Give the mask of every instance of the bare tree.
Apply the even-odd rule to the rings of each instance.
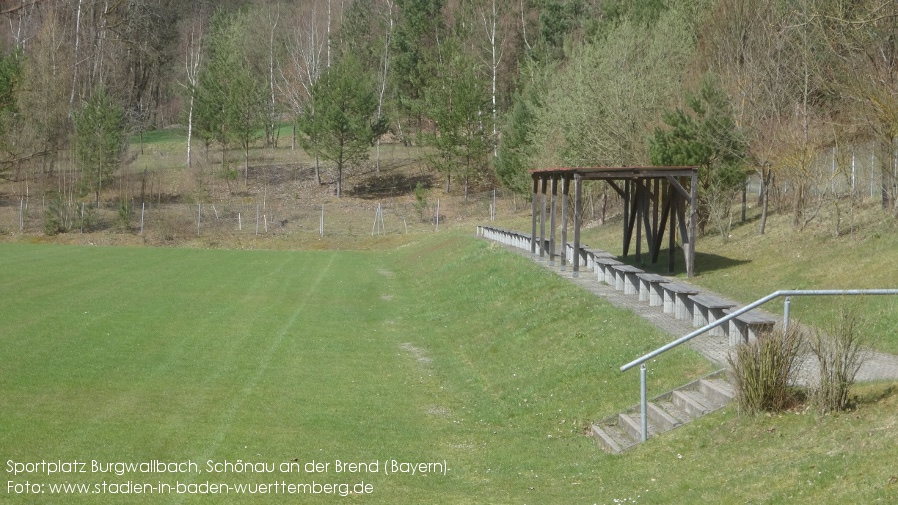
[[[833,66],[832,82],[837,92],[857,108],[852,118],[876,143],[880,152],[881,204],[883,209],[889,209],[895,206],[897,185],[894,170],[897,155],[895,142],[898,138],[898,4],[889,1],[861,2],[854,5],[835,5],[822,0],[812,19],[821,26],[829,47],[836,57]]]
[[[394,26],[394,4],[393,0],[385,0],[384,5],[386,9],[384,16],[385,16],[386,31],[383,40],[383,50],[381,60],[381,64],[378,79],[378,96],[377,119],[380,122],[383,118],[383,114],[385,95],[389,78],[389,74],[391,58],[390,49],[392,42]],[[379,136],[376,141],[376,146],[375,169],[378,174],[380,169],[380,148],[381,140]]]
[[[491,84],[492,141],[493,147],[493,157],[497,156],[498,152],[498,138],[497,127],[498,123],[497,102],[497,88],[499,68],[502,61],[504,37],[499,34],[500,14],[497,5],[497,0],[491,0],[490,6],[480,9],[481,20],[485,32],[487,43],[487,52],[490,58],[486,63],[490,70]]]
[[[190,33],[185,53],[185,69],[189,96],[188,113],[187,138],[186,148],[187,154],[187,167],[192,169],[192,157],[193,117],[200,65],[201,65],[203,48],[202,49],[203,30],[201,26],[199,27],[192,27]]]
[[[307,112],[311,106],[311,93],[324,68],[324,61],[327,39],[325,23],[316,5],[313,4],[295,12],[289,23],[291,27],[287,33],[283,42],[286,57],[278,66],[279,79],[276,80],[279,92],[297,118]],[[295,120],[291,148],[296,149],[296,126]],[[316,179],[321,183],[319,164],[316,157]]]
[[[274,112],[277,108],[277,104],[275,94],[275,43],[277,27],[280,20],[280,4],[278,3],[276,13],[273,16],[269,5],[268,18],[270,27],[269,46],[269,64],[268,68],[269,78],[270,103],[269,120],[269,130],[273,133],[276,126]],[[277,137],[267,139],[268,144],[277,146]]]
[[[69,114],[72,115],[78,75],[78,68],[80,60],[80,47],[81,17],[83,0],[78,0],[75,29],[74,33],[75,39],[73,52],[74,54],[72,70],[72,83],[69,104]]]

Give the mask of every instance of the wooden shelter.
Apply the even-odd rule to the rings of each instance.
[[[679,228],[686,264],[687,276],[692,277],[694,273],[695,243],[695,228],[697,216],[697,185],[698,167],[685,167],[600,167],[543,169],[530,171],[533,181],[531,253],[535,255],[539,243],[539,256],[544,257],[547,252],[551,263],[555,259],[556,213],[559,182],[561,186],[562,211],[561,216],[561,266],[565,269],[567,262],[567,249],[568,207],[565,203],[569,198],[571,180],[574,184],[574,210],[573,275],[578,276],[580,261],[580,231],[582,224],[582,186],[584,180],[600,180],[606,182],[624,199],[623,239],[623,257],[628,256],[635,232],[635,254],[637,260],[642,261],[642,237],[644,232],[652,264],[657,263],[665,233],[669,242],[669,271],[673,273],[677,226]],[[545,238],[548,193],[551,184],[550,217],[550,237],[547,245]],[[539,215],[540,231],[537,240],[537,219]],[[686,219],[686,203],[689,207],[690,217]]]

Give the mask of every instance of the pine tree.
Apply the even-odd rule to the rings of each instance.
[[[311,154],[316,155],[335,164],[337,173],[336,182],[336,193],[339,198],[342,194],[342,182],[344,169],[368,158],[368,150],[374,140],[384,132],[384,123],[376,118],[377,100],[372,81],[352,55],[346,55],[327,70],[316,82],[312,89],[312,107],[299,121],[299,128],[307,137],[303,142],[303,148]]]
[[[103,186],[119,166],[123,155],[127,147],[127,137],[125,129],[125,115],[122,107],[113,102],[102,87],[95,92],[74,119],[76,135],[75,148],[75,156],[83,174],[83,189],[84,193],[94,191],[96,203],[99,207],[99,196]]]

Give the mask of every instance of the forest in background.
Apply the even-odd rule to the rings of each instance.
[[[725,235],[750,177],[763,212],[758,231],[763,234],[767,208],[790,213],[793,227],[803,228],[826,206],[846,206],[873,195],[886,215],[895,215],[898,181],[898,2],[883,0],[321,0],[294,2],[267,0],[7,0],[0,3],[4,23],[0,36],[0,175],[24,195],[30,180],[44,179],[58,206],[99,199],[128,158],[127,139],[177,124],[188,133],[184,167],[189,170],[198,151],[222,150],[221,177],[246,181],[251,148],[290,143],[334,170],[338,197],[344,171],[370,160],[371,148],[385,141],[427,146],[424,164],[444,179],[447,193],[457,184],[486,187],[498,183],[521,194],[530,192],[528,169],[555,166],[700,165],[701,225]],[[868,170],[860,181],[856,159],[861,151]],[[284,123],[292,126],[290,138],[279,137]],[[596,184],[588,189],[595,198],[606,190]]]

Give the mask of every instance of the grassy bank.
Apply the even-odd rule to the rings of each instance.
[[[72,460],[110,462],[195,461],[203,473],[11,475],[5,463],[1,471],[8,482],[97,484],[130,481],[243,484],[264,483],[368,483],[374,492],[354,499],[363,503],[612,503],[623,498],[640,503],[748,502],[829,503],[895,499],[894,469],[884,464],[896,442],[896,397],[886,385],[866,386],[860,410],[849,415],[820,417],[794,414],[767,418],[739,418],[731,411],[677,430],[623,456],[607,456],[583,433],[590,422],[637,402],[637,377],[616,371],[619,364],[667,340],[638,318],[614,309],[524,259],[489,244],[451,233],[358,252],[265,252],[2,244],[3,282],[10,294],[0,311],[5,327],[0,344],[5,359],[0,381],[0,451],[8,461]],[[651,365],[650,388],[659,392],[709,371],[708,365],[685,349]],[[275,473],[208,473],[205,464],[239,461],[275,464]],[[40,497],[61,502],[114,503],[147,501],[143,495],[56,495]],[[434,473],[384,474],[391,462],[436,463]],[[336,473],[335,462],[379,462],[378,472]],[[171,502],[220,501],[222,496],[169,494],[153,500]],[[277,502],[284,496],[230,494],[228,502]],[[328,503],[341,499],[338,493],[292,497],[299,501]],[[0,488],[4,501],[30,503],[35,497],[16,494]],[[305,473],[305,462],[329,463],[327,472]],[[301,463],[300,472],[280,473],[280,463]]]

